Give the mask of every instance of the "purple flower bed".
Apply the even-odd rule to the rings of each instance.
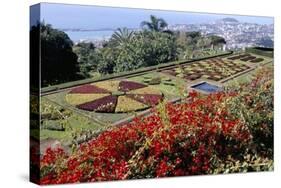
[[[151,106],[157,105],[163,98],[163,96],[162,95],[152,94],[131,94],[127,95],[127,96],[137,101],[145,104]]]
[[[148,86],[140,83],[128,81],[121,81],[119,84],[119,91],[123,91],[124,92],[137,89],[145,87],[146,87]]]
[[[91,111],[99,112],[114,113],[117,102],[118,97],[114,96],[108,96],[89,102],[88,102],[77,106],[77,108],[84,110]]]
[[[96,86],[88,84],[85,85],[83,85],[75,88],[70,91],[70,93],[80,93],[84,94],[91,93],[108,93],[110,92],[104,89],[102,89]]]

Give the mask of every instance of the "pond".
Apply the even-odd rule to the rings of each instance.
[[[207,82],[202,82],[204,83],[200,83],[192,86],[190,87],[192,88],[204,91],[210,93],[222,91],[222,88],[218,86],[211,84]]]

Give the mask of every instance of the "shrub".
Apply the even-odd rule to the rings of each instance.
[[[273,82],[273,69],[269,68],[263,67],[256,73],[250,83],[239,84],[239,87],[233,87],[229,88],[230,91],[235,92],[239,92],[239,95],[230,99],[227,104],[230,111],[235,117],[240,117],[245,123],[249,128],[253,136],[255,147],[251,149],[253,149],[268,155],[272,157],[273,149],[273,95],[274,91]]]
[[[215,167],[219,157],[229,154],[237,153],[238,156],[243,155],[245,149],[250,138],[249,132],[238,119],[227,119],[227,112],[223,110],[219,111],[213,108],[216,104],[224,100],[227,95],[221,94],[210,95],[206,98],[195,98],[196,93],[192,93],[192,102],[183,104],[175,105],[169,104],[165,107],[169,117],[164,117],[162,112],[155,113],[151,116],[144,119],[136,119],[130,124],[101,133],[97,138],[87,143],[83,144],[70,156],[65,156],[65,154],[57,155],[55,151],[47,151],[41,162],[41,169],[44,175],[41,180],[41,184],[66,183],[84,181],[95,181],[134,178],[170,176],[201,174],[206,174],[210,169]]]

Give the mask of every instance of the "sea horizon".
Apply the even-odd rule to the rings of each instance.
[[[141,9],[131,8],[121,8],[109,7],[82,5],[61,4],[51,3],[41,3],[41,7],[40,15],[41,21],[51,25],[55,28],[62,30],[67,33],[71,40],[78,42],[82,40],[99,40],[106,39],[111,36],[114,31],[118,28],[126,27],[129,28],[140,29],[140,22],[149,20],[150,15],[155,15],[156,17],[163,18],[169,25],[184,24],[188,25],[191,24],[204,24],[213,22],[225,18],[233,18],[243,23],[270,24],[274,24],[274,19],[271,17],[251,16],[235,15],[225,14],[203,13],[174,11]],[[108,28],[108,30],[101,30],[104,28]],[[31,21],[31,25],[36,24]],[[78,29],[78,31],[72,30],[70,29]],[[79,31],[79,29],[84,30],[86,31]]]

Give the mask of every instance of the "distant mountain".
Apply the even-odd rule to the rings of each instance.
[[[229,22],[238,23],[239,21],[233,18],[224,18],[220,20],[224,22]]]

